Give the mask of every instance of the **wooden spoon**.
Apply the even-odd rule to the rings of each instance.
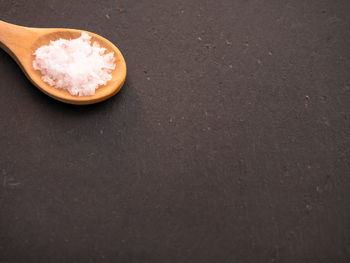
[[[35,50],[44,45],[48,45],[51,40],[56,40],[60,38],[67,39],[72,39],[80,37],[81,33],[86,31],[72,29],[54,28],[35,28],[23,27],[7,23],[0,20],[0,47],[6,51],[19,65],[29,80],[42,91],[53,98],[66,103],[82,105],[87,104],[91,104],[103,101],[113,96],[120,90],[124,83],[126,76],[126,63],[119,49],[106,39],[94,33],[86,32],[92,37],[91,41],[96,41],[109,52],[114,52],[116,68],[112,73],[112,79],[104,86],[99,86],[94,95],[90,96],[72,96],[67,90],[55,88],[44,82],[41,78],[41,73],[33,68],[32,62],[34,58],[33,54]]]

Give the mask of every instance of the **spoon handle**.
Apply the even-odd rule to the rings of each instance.
[[[36,38],[36,33],[33,29],[26,27],[19,26],[5,22],[0,20],[0,48],[4,49],[7,53],[13,57],[15,56],[19,56],[23,53],[28,52],[28,46],[32,45]]]

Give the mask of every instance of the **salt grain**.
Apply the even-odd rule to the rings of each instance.
[[[40,71],[42,75],[42,80],[50,85],[60,89],[66,89],[71,95],[82,96],[94,95],[97,88],[101,85],[106,85],[108,81],[112,79],[112,72],[115,68],[115,60],[113,52],[107,53],[105,48],[101,48],[97,42],[91,43],[91,36],[84,32],[79,38],[71,40],[63,39],[59,39],[55,41],[51,41],[49,45],[40,47],[34,52],[35,58],[33,62],[34,69]]]

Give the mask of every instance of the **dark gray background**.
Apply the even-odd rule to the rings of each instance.
[[[63,27],[85,29],[102,35],[114,42],[124,54],[128,65],[128,79],[118,96],[98,105],[78,107],[54,101],[32,86],[12,59],[0,50],[0,212],[0,263],[97,262],[253,262],[350,262],[350,8],[349,0],[264,0],[193,0],[57,1],[0,0],[0,19],[20,25],[38,27]]]

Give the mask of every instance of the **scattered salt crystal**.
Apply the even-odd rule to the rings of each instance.
[[[72,40],[63,39],[59,39],[55,41],[51,41],[49,45],[43,46],[39,48],[34,52],[35,58],[33,62],[34,69],[40,71],[42,75],[42,80],[50,85],[60,89],[64,89],[68,90],[70,94],[80,96],[94,95],[97,88],[101,85],[106,85],[108,81],[112,78],[112,72],[115,68],[115,60],[113,52],[107,53],[105,48],[101,48],[97,42],[91,43],[91,37],[87,33],[83,32],[81,37]]]

